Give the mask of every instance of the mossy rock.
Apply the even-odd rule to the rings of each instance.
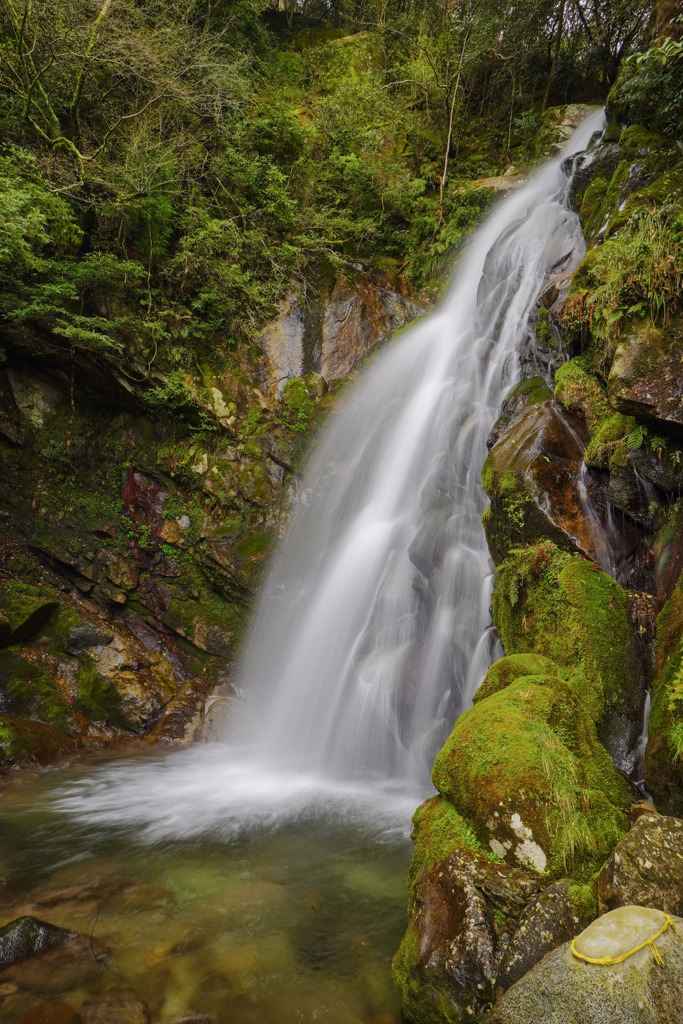
[[[32,718],[63,729],[69,726],[71,714],[68,704],[60,692],[56,672],[49,662],[28,659],[13,651],[7,650],[0,652],[0,709],[5,712],[27,718]]]
[[[683,318],[676,314],[665,327],[656,326],[647,319],[637,322],[632,320],[629,332],[624,334],[616,350],[608,380],[608,394],[610,403],[614,409],[626,415],[632,415],[679,436],[683,436],[683,380],[680,369],[683,358]]]
[[[556,877],[570,871],[576,876],[588,876],[600,866],[629,826],[623,812],[630,802],[625,784],[598,740],[595,725],[584,704],[585,689],[554,675],[519,676],[504,689],[487,697],[461,716],[436,760],[432,776],[435,786],[471,824],[480,842],[512,865]]]
[[[546,675],[558,673],[557,665],[548,658],[532,653],[528,654],[515,654],[498,659],[489,669],[473,698],[475,704],[509,685],[519,677],[535,675]]]
[[[657,644],[656,675],[652,687],[652,700],[648,728],[648,742],[645,754],[644,772],[646,783],[661,813],[683,816],[683,578],[679,577],[671,595],[657,618]]]
[[[82,746],[79,738],[49,724],[8,714],[0,714],[0,750],[9,764],[20,765],[36,764],[42,767],[52,764],[62,757],[73,753]]]
[[[640,714],[644,691],[644,673],[639,645],[631,627],[627,594],[615,581],[589,560],[563,552],[550,542],[541,542],[535,546],[515,553],[498,571],[493,598],[494,619],[505,651],[509,654],[531,653],[545,656],[575,675],[575,684],[585,709],[597,726],[602,740],[620,768],[630,770],[640,731]]]
[[[591,431],[605,419],[611,412],[607,398],[606,389],[596,376],[587,369],[585,356],[579,356],[566,362],[557,370],[555,378],[555,397],[567,409],[580,415]]]
[[[0,589],[0,648],[28,641],[50,618],[59,605],[52,591],[46,591],[41,587],[12,580],[5,583]]]
[[[124,700],[112,681],[100,673],[91,657],[85,654],[80,659],[75,683],[76,689],[75,709],[89,720],[101,726],[112,726],[127,731],[132,731],[133,725],[125,709]]]

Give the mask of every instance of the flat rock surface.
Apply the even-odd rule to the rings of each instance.
[[[672,925],[655,942],[664,966],[657,964],[647,946],[620,964],[607,966],[589,964],[573,955],[568,942],[549,954],[504,994],[491,1013],[484,1018],[487,1024],[678,1024],[683,1018],[683,919],[675,917]],[[591,934],[590,946],[604,955],[607,944],[619,938],[619,944],[633,942],[642,935],[646,921],[640,913],[622,908],[597,920],[582,935]],[[608,934],[613,913],[620,923],[611,940]],[[648,918],[648,926],[654,925],[654,918]],[[601,931],[598,943],[597,924]]]

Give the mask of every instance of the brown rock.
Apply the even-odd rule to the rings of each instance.
[[[114,989],[102,995],[92,996],[82,1005],[81,1012],[84,1024],[147,1024],[150,1018],[147,1006],[143,1000],[131,989]]]
[[[57,1001],[49,1001],[41,1004],[20,1019],[16,1024],[81,1024],[82,1019],[74,1009],[66,1003]]]

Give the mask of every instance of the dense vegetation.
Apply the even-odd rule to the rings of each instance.
[[[487,200],[471,182],[534,158],[542,110],[548,103],[605,96],[625,55],[643,45],[652,24],[638,0],[521,0],[504,8],[493,0],[329,0],[283,0],[276,9],[264,0],[58,0],[47,6],[27,0],[4,0],[0,6],[0,182],[0,310],[15,327],[48,331],[51,345],[113,358],[138,379],[147,380],[152,364],[166,368],[192,366],[192,353],[250,337],[293,277],[306,275],[313,264],[351,256],[398,268],[419,287],[443,271],[450,254]],[[183,402],[182,377],[168,398]]]

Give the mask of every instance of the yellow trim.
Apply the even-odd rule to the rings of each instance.
[[[583,960],[588,963],[606,966],[618,964],[624,961],[637,952],[648,946],[657,964],[663,967],[663,961],[659,952],[654,944],[655,940],[664,933],[670,925],[673,929],[674,923],[671,916],[661,911],[657,911],[662,914],[665,920],[663,925],[657,933],[638,946],[615,958],[608,955],[600,958],[592,958],[577,951],[575,946],[576,940],[579,936],[572,940],[571,947],[571,952],[578,958]]]

